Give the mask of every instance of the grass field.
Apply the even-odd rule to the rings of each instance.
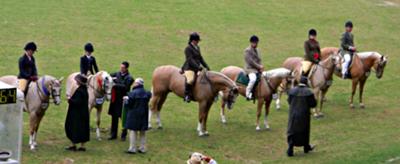
[[[214,104],[211,110],[208,125],[210,136],[206,138],[198,138],[195,130],[197,123],[197,103],[184,104],[181,99],[171,94],[168,99],[162,113],[164,130],[153,130],[148,133],[148,154],[131,156],[123,153],[128,147],[128,142],[114,141],[97,141],[93,132],[86,153],[65,152],[63,148],[69,144],[64,132],[64,124],[66,113],[66,101],[59,106],[51,105],[42,122],[37,139],[39,146],[37,151],[31,152],[28,146],[28,118],[25,113],[24,130],[23,163],[61,163],[67,158],[72,158],[77,163],[184,163],[190,152],[197,151],[213,156],[219,163],[380,163],[400,156],[400,110],[398,106],[400,98],[399,86],[400,28],[400,1],[360,0],[327,1],[311,0],[294,0],[274,1],[270,0],[226,1],[205,0],[201,1],[187,0],[166,1],[58,0],[1,0],[0,5],[0,75],[17,74],[17,59],[21,56],[24,44],[29,41],[36,41],[39,52],[35,54],[40,75],[48,74],[58,77],[67,77],[70,73],[79,71],[79,58],[83,53],[83,45],[89,41],[94,44],[96,57],[100,68],[111,72],[118,71],[120,61],[127,60],[133,63],[130,71],[136,77],[143,77],[147,83],[146,88],[150,88],[151,74],[156,66],[168,64],[180,66],[184,60],[183,52],[190,32],[198,31],[202,38],[201,46],[203,55],[212,69],[217,71],[228,65],[244,66],[242,52],[248,45],[249,35],[256,34],[260,37],[260,45],[263,61],[267,69],[279,67],[285,58],[292,56],[303,56],[303,42],[307,37],[307,30],[315,27],[318,31],[318,39],[322,47],[338,46],[344,22],[349,19],[353,20],[355,27],[354,32],[356,45],[360,51],[377,51],[390,57],[382,80],[375,79],[375,75],[371,76],[366,85],[365,98],[366,110],[349,110],[348,105],[351,83],[336,78],[330,90],[324,112],[326,117],[319,120],[312,119],[311,142],[318,145],[315,151],[305,156],[299,148],[294,158],[287,158],[285,154],[286,148],[287,103],[279,112],[272,106],[270,117],[271,131],[255,132],[255,105],[240,97],[234,109],[227,114],[228,123],[224,125],[220,124],[218,104]],[[102,128],[110,127],[110,118],[106,113],[109,107],[106,103],[102,118]],[[109,136],[103,133],[103,139]]]

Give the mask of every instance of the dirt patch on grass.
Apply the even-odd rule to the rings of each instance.
[[[385,0],[381,1],[378,5],[380,6],[389,7],[399,7],[400,5],[400,0]]]

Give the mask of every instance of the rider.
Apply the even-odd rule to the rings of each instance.
[[[308,77],[309,72],[313,65],[314,64],[318,64],[320,60],[320,55],[321,53],[319,44],[317,40],[316,41],[317,31],[314,29],[310,29],[309,32],[309,38],[308,40],[304,42],[304,47],[305,53],[304,60],[302,63],[302,75]]]
[[[85,53],[80,59],[80,73],[85,76],[89,74],[89,73],[93,75],[99,71],[97,65],[95,58],[92,54],[94,50],[93,46],[91,43],[87,43],[84,47]],[[94,67],[94,72],[93,70]]]
[[[31,81],[37,81],[38,77],[37,76],[37,70],[35,62],[35,59],[33,55],[36,52],[37,48],[36,44],[34,42],[30,42],[25,45],[24,49],[25,51],[24,55],[19,58],[19,67],[18,84],[18,88],[22,90],[26,96],[28,89],[28,87]]]
[[[353,42],[354,37],[352,33],[353,24],[351,21],[347,21],[345,24],[345,26],[346,32],[342,34],[341,43],[340,48],[341,46],[341,54],[345,60],[342,66],[342,78],[344,79],[349,77],[348,67],[355,51],[356,51],[356,47],[354,45],[354,40]]]
[[[195,32],[190,34],[188,45],[186,48],[184,52],[186,57],[186,61],[182,67],[182,72],[186,78],[185,89],[185,93],[184,100],[185,102],[189,102],[191,101],[193,97],[192,92],[192,88],[196,78],[197,72],[202,70],[200,69],[202,69],[201,65],[207,69],[207,70],[211,70],[207,64],[204,60],[202,56],[200,51],[200,47],[198,45],[200,41],[200,37],[198,33]]]
[[[249,81],[248,85],[246,89],[246,97],[248,100],[253,99],[252,92],[252,90],[257,79],[257,73],[261,73],[264,69],[264,67],[261,60],[259,52],[257,49],[257,44],[258,46],[259,39],[257,36],[253,35],[250,39],[250,46],[245,49],[244,53],[245,65],[245,69],[249,77]]]

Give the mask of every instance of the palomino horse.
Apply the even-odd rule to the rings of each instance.
[[[318,118],[323,116],[322,112],[323,105],[323,101],[328,90],[328,89],[332,84],[332,76],[335,68],[340,66],[340,55],[333,55],[323,60],[318,64],[314,64],[310,71],[309,78],[308,76],[309,81],[308,82],[310,87],[311,87],[315,97],[319,103],[319,107],[316,107],[314,111],[314,116]],[[303,58],[297,57],[290,57],[284,61],[283,66],[284,67],[296,72],[297,77],[295,78],[295,82],[291,83],[298,83],[300,79],[300,76],[302,72],[302,64]],[[275,106],[280,107],[280,96],[282,95],[282,91],[283,90],[279,91],[278,100],[276,101],[277,105]]]
[[[100,131],[100,125],[102,108],[104,101],[104,99],[108,101],[111,99],[111,91],[113,84],[112,78],[108,73],[104,71],[99,71],[101,72],[98,72],[94,75],[89,75],[87,85],[89,97],[89,109],[91,112],[92,108],[96,108],[96,136],[98,140],[101,140]],[[69,76],[67,80],[66,91],[67,97],[71,97],[77,88],[78,87],[74,78],[78,73],[74,73],[70,75]]]
[[[382,78],[384,71],[386,65],[389,57],[381,55],[377,52],[361,52],[356,54],[353,58],[352,63],[349,69],[352,77],[352,91],[351,96],[349,100],[350,107],[354,109],[353,98],[359,83],[359,100],[361,108],[365,108],[362,97],[363,95],[364,87],[365,83],[369,76],[372,69],[376,71],[376,76],[378,79]],[[333,54],[338,54],[339,48],[329,47],[321,49],[321,54],[322,58],[326,58]],[[335,74],[340,77],[342,77],[341,72],[341,66],[335,70]]]
[[[255,93],[254,94],[257,101],[257,112],[256,129],[257,131],[261,130],[260,127],[259,122],[262,110],[263,105],[265,104],[265,111],[264,124],[266,129],[269,129],[270,127],[268,123],[267,117],[269,113],[270,104],[272,100],[272,96],[276,91],[280,85],[283,80],[291,77],[291,71],[285,68],[278,68],[269,71],[263,72],[259,82],[255,89]],[[230,78],[230,79],[235,80],[238,78],[239,73],[244,72],[242,68],[235,66],[229,66],[222,69],[221,72]],[[226,123],[225,112],[225,108],[226,102],[222,100],[221,109],[221,117],[222,123]],[[239,84],[239,93],[244,97],[246,93],[246,86]]]
[[[45,75],[41,77],[35,82],[31,82],[26,96],[25,97],[25,102],[24,111],[29,112],[30,128],[30,136],[29,141],[30,149],[33,150],[36,148],[37,144],[36,140],[39,127],[41,121],[45,113],[49,106],[49,102],[50,98],[54,98],[54,104],[58,106],[61,102],[60,93],[61,95],[61,83],[63,78],[57,79],[49,75]],[[10,85],[18,87],[18,78],[15,76],[9,75],[0,77],[0,81],[1,81]]]
[[[209,111],[219,91],[221,91],[226,94],[222,99],[227,102],[228,109],[232,107],[238,94],[238,88],[235,83],[230,79],[224,75],[220,73],[211,71],[205,71],[201,72],[197,78],[193,91],[194,100],[198,102],[199,106],[199,117],[198,128],[197,128],[199,136],[207,136],[208,134],[206,124],[208,116]],[[158,127],[161,128],[160,109],[161,111],[162,106],[166,99],[169,92],[173,92],[180,97],[184,96],[185,77],[180,74],[180,69],[174,66],[168,65],[157,67],[154,71],[152,77],[152,97],[150,101],[151,109],[149,113],[149,128],[151,128],[151,117],[152,113],[157,112],[157,119]]]

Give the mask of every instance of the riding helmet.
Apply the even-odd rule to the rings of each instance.
[[[345,27],[348,27],[353,28],[353,24],[352,21],[348,21],[345,23]]]
[[[310,29],[308,34],[310,35],[308,36],[317,36],[317,31],[314,29]]]
[[[94,50],[93,45],[91,43],[87,43],[86,45],[85,43],[84,50],[88,52],[93,52]]]
[[[127,68],[129,68],[129,62],[125,61],[124,60],[121,64],[125,66]]]
[[[29,42],[25,45],[24,50],[28,51],[26,50],[29,50],[36,51],[37,49],[37,47],[35,43],[33,42]]]
[[[259,42],[259,38],[255,35],[254,35],[250,37],[250,42],[253,43],[258,43]]]
[[[201,40],[199,34],[196,32],[192,32],[194,33],[191,33],[189,38],[189,42],[194,41],[200,41]]]

